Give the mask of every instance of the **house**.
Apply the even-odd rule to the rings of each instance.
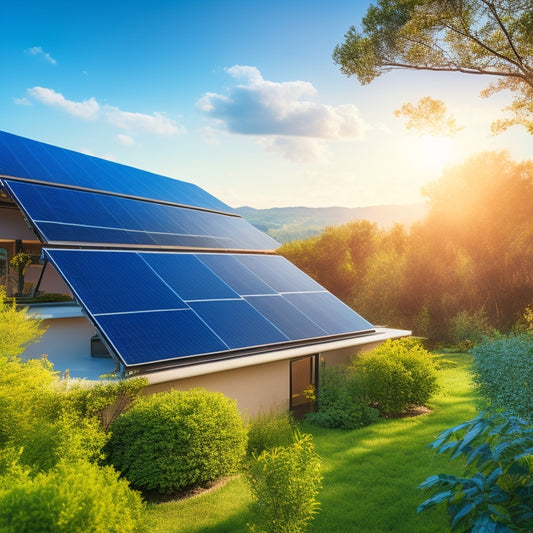
[[[241,410],[253,413],[286,407],[301,413],[310,407],[303,390],[318,381],[320,361],[327,365],[346,363],[353,354],[389,339],[405,336],[411,332],[375,327],[276,252],[278,243],[245,221],[230,207],[193,184],[157,175],[0,131],[0,282],[22,302],[27,301],[30,315],[43,320],[48,329],[40,343],[28,347],[25,357],[38,357],[45,352],[56,368],[72,376],[96,379],[111,372],[122,377],[145,376],[149,382],[148,392],[201,386],[236,399]],[[24,269],[23,285],[9,266],[10,259],[22,250],[32,257]],[[47,299],[72,301],[42,302]]]

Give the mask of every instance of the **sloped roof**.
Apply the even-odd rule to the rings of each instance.
[[[128,370],[163,368],[260,353],[270,350],[326,342],[374,333],[373,326],[287,260],[274,254],[278,243],[249,224],[230,207],[195,185],[5,133],[0,131],[0,186],[17,204],[44,245],[45,255],[65,280],[115,358]]]

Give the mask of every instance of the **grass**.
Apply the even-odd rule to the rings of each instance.
[[[474,417],[476,413],[475,396],[471,388],[468,370],[471,358],[464,354],[448,354],[438,357],[442,360],[441,381],[442,389],[433,401],[431,413],[412,418],[381,419],[369,427],[354,431],[328,430],[302,423],[301,430],[313,434],[316,449],[323,459],[323,488],[319,496],[322,508],[309,529],[309,533],[383,532],[430,533],[449,531],[447,514],[441,509],[416,515],[416,508],[425,498],[424,492],[415,488],[430,475],[443,472],[461,474],[461,464],[449,463],[446,457],[438,457],[427,446],[442,430]],[[247,531],[246,523],[250,520],[249,509],[250,497],[245,481],[236,477],[221,488],[180,501],[149,505],[148,511],[152,531],[162,533],[235,533]]]

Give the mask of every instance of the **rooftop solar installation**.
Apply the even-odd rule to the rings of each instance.
[[[235,213],[232,208],[194,184],[166,177],[106,160],[61,148],[0,131],[0,176],[13,178],[26,181],[56,184],[71,187],[111,193],[138,198],[151,199],[172,204],[193,207],[227,213]]]
[[[316,342],[373,332],[373,326],[281,256],[257,254],[128,251],[45,248],[46,255],[66,281],[105,340],[126,367],[136,367],[148,364],[166,362],[186,364],[198,357],[224,358],[302,343]]]
[[[49,244],[71,242],[75,243],[131,245],[159,247],[174,247],[204,249],[249,250],[261,251],[276,249],[280,244],[257,229],[240,217],[111,195],[39,184],[3,179],[4,187],[31,221],[44,242]]]

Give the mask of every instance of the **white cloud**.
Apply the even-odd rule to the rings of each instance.
[[[52,89],[37,86],[27,90],[28,94],[35,99],[46,105],[59,108],[73,116],[87,120],[93,120],[97,119],[99,115],[100,107],[96,100],[93,98],[80,102],[75,102],[67,99],[60,93],[58,93]]]
[[[130,136],[123,134],[117,134],[116,137],[117,140],[121,145],[128,146],[134,145],[135,143],[134,139]]]
[[[30,55],[41,56],[48,62],[54,65],[58,62],[46,52],[39,46],[29,48],[24,51]]]
[[[103,119],[118,129],[127,130],[139,130],[158,135],[171,135],[182,134],[186,132],[184,128],[162,113],[156,112],[151,115],[133,112],[123,111],[113,106],[100,106],[94,97],[81,102],[77,102],[66,99],[62,94],[51,89],[37,86],[27,90],[28,95],[43,104],[61,109],[74,117],[90,120]],[[124,135],[123,140],[128,136]]]
[[[31,101],[26,98],[27,97],[18,98],[14,97],[16,98],[13,98],[13,102],[17,105],[30,106],[32,105]]]
[[[185,129],[177,125],[175,121],[171,120],[162,113],[156,112],[152,115],[132,112],[122,111],[118,108],[111,106],[105,106],[103,111],[108,122],[118,128],[128,130],[138,129],[143,130],[160,135],[172,135],[185,133]]]
[[[252,135],[264,135],[304,137],[333,140],[362,138],[366,125],[359,116],[357,108],[351,104],[336,106],[319,103],[308,99],[317,95],[316,90],[311,83],[303,81],[273,82],[263,79],[259,70],[255,67],[236,65],[226,70],[230,75],[244,83],[232,86],[227,94],[207,93],[197,102],[197,107],[203,111],[219,125],[232,133]]]
[[[268,151],[281,153],[287,159],[291,161],[300,163],[309,162],[319,163],[324,161],[329,154],[329,150],[324,142],[317,139],[301,137],[293,137],[272,136],[268,137],[262,137],[258,139],[258,143]]]

